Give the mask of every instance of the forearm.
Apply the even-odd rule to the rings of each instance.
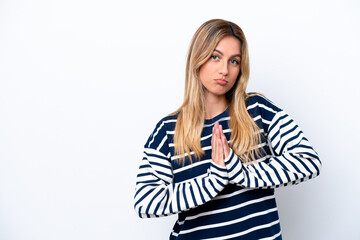
[[[317,155],[314,155],[310,158],[300,154],[287,153],[277,157],[271,157],[266,164],[265,161],[251,164],[243,164],[238,156],[231,150],[229,156],[225,161],[229,176],[229,183],[237,184],[249,188],[272,188],[296,184],[306,180],[310,179],[319,175],[321,167],[321,163]]]
[[[195,178],[189,180],[184,182],[167,184],[155,179],[152,174],[144,175],[138,179],[134,201],[135,212],[142,218],[165,216],[182,212],[203,204],[215,197],[225,186],[228,182],[228,175],[225,167],[221,167],[212,162],[208,171],[205,175]]]

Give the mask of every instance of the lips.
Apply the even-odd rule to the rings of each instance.
[[[217,83],[222,86],[226,85],[227,83],[227,81],[223,79],[215,79],[216,83]]]

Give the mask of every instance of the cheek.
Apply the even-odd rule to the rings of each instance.
[[[206,65],[208,64],[204,64],[200,69],[199,74],[200,79],[202,83],[206,82],[208,79],[210,75],[210,71],[209,66]]]
[[[231,77],[233,81],[237,81],[236,80],[240,72],[240,69],[236,68],[235,70],[234,68],[231,74]]]
[[[202,80],[204,77],[204,73],[203,68],[200,68],[199,75],[200,80],[201,82],[204,80]]]

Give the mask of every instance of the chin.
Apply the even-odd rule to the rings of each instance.
[[[218,92],[213,94],[217,96],[220,97],[225,96],[227,92],[228,91],[224,92]]]
[[[222,89],[221,91],[217,91],[217,95],[224,95],[231,89]]]

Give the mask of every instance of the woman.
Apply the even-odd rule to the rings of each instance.
[[[281,239],[281,233],[278,213],[274,196],[274,188],[299,183],[317,176],[321,167],[321,163],[316,153],[298,126],[286,113],[260,94],[246,94],[246,89],[249,76],[249,60],[247,42],[241,29],[234,23],[218,19],[214,19],[206,22],[198,29],[192,40],[187,58],[184,102],[178,110],[159,121],[144,147],[144,155],[138,172],[134,205],[137,214],[143,218],[165,216],[178,213],[178,218],[169,239]]]

